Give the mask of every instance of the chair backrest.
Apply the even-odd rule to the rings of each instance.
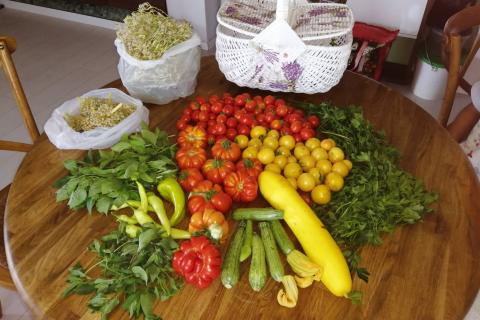
[[[449,72],[447,85],[442,104],[438,117],[438,121],[446,128],[458,86],[462,88],[470,95],[471,88],[471,84],[467,82],[464,78],[465,73],[473,60],[480,46],[480,37],[477,37],[466,57],[463,60],[463,65],[461,65],[462,57],[462,34],[472,28],[480,25],[480,5],[474,5],[466,8],[449,18],[444,28],[444,36],[442,48],[442,59]]]
[[[14,38],[4,36],[0,36],[0,66],[5,72],[7,79],[10,83],[12,91],[26,127],[33,142],[35,142],[39,136],[39,132],[35,122],[27,100],[21,84],[14,64],[11,55],[16,49],[16,42]],[[0,150],[19,151],[26,152],[31,149],[32,145],[13,141],[0,140]]]

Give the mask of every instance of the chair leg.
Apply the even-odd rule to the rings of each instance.
[[[455,97],[459,82],[460,68],[461,42],[461,36],[451,36],[450,39],[450,56],[449,69],[448,80],[446,89],[439,115],[438,116],[438,120],[443,127],[446,127],[448,121]]]

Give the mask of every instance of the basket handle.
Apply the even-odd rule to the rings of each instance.
[[[297,5],[308,4],[308,0],[277,0],[276,13],[276,19],[279,20],[283,20],[288,22],[289,16],[290,8],[294,8],[296,4]]]

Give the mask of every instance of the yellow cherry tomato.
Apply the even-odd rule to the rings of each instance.
[[[315,167],[308,170],[308,173],[312,175],[314,178],[317,185],[321,183],[322,175],[320,171],[320,169]]]
[[[306,172],[310,169],[315,167],[316,163],[316,160],[310,155],[305,155],[299,159],[299,163],[304,171]]]
[[[270,163],[265,166],[264,170],[274,172],[280,174],[282,169],[281,168],[278,164],[274,163]]]
[[[326,150],[320,147],[316,148],[311,151],[311,156],[315,158],[316,161],[321,160],[328,159],[328,154]]]
[[[329,203],[331,199],[331,191],[326,185],[322,184],[317,186],[312,190],[311,195],[313,201],[317,204],[321,205]]]
[[[332,148],[336,146],[336,144],[334,140],[329,138],[322,140],[320,146],[326,150],[328,151]]]
[[[319,147],[320,147],[321,141],[317,138],[313,137],[315,138],[310,138],[305,141],[305,146],[311,151]]]
[[[347,167],[349,170],[350,171],[352,169],[353,165],[351,161],[347,159],[344,159],[343,162]]]
[[[239,135],[235,137],[235,142],[239,145],[240,149],[244,149],[247,148],[249,140],[247,136],[245,135]]]
[[[292,177],[288,178],[287,179],[287,180],[292,186],[295,190],[298,188],[296,179]]]
[[[279,132],[277,130],[273,129],[273,130],[268,131],[267,136],[272,137],[278,140],[280,136]]]
[[[285,167],[283,171],[285,177],[290,178],[295,178],[299,177],[302,173],[302,170],[301,166],[297,163],[288,163]]]
[[[275,138],[271,136],[268,136],[264,138],[263,142],[263,146],[266,147],[273,149],[271,150],[276,150],[278,146],[278,140]]]
[[[344,160],[344,153],[340,148],[336,147],[332,147],[328,152],[328,157],[331,162],[334,163]]]
[[[344,180],[342,176],[335,172],[331,172],[329,173],[328,173],[325,179],[325,183],[331,191],[339,191],[343,188],[344,184]]]
[[[287,156],[287,157],[291,155],[291,153],[289,149],[283,146],[279,146],[276,150],[276,154],[278,155],[282,155]]]
[[[289,135],[285,135],[285,136],[280,137],[279,142],[280,146],[282,146],[288,149],[288,150],[292,150],[295,146],[295,140],[293,136]]]
[[[317,161],[315,167],[319,169],[321,174],[324,176],[329,173],[331,172],[332,166],[332,165],[330,161],[325,159],[322,159]]]
[[[331,171],[334,172],[338,173],[340,176],[345,177],[348,175],[349,171],[347,166],[342,162],[337,162],[333,164],[332,169]]]
[[[243,150],[242,157],[242,158],[255,159],[257,158],[258,151],[257,148],[253,147],[247,147],[247,148]]]
[[[254,147],[258,149],[262,147],[263,143],[262,142],[259,138],[253,138],[248,142],[248,146],[250,147]]]
[[[256,126],[251,129],[250,134],[251,138],[258,138],[260,139],[264,137],[267,133],[266,128],[262,126]]]
[[[275,162],[282,170],[285,167],[288,161],[286,156],[284,155],[277,155],[274,160],[274,164]]]
[[[265,165],[273,162],[273,161],[275,157],[274,151],[272,149],[264,147],[265,148],[261,148],[257,155],[257,159],[263,164]]]
[[[315,180],[313,176],[311,174],[307,173],[302,173],[297,179],[297,185],[300,190],[307,192],[312,191],[316,184],[315,185]]]
[[[299,145],[295,147],[294,152],[295,157],[298,159],[302,158],[304,156],[310,155],[310,152],[308,148],[303,145]]]
[[[293,156],[288,156],[287,159],[287,163],[296,163],[297,161],[297,159]]]

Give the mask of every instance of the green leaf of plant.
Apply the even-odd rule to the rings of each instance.
[[[64,167],[69,171],[74,171],[78,168],[76,160],[65,160],[64,163]]]
[[[135,276],[143,280],[145,283],[146,285],[148,282],[148,276],[146,272],[142,267],[139,266],[135,266],[131,269]]]
[[[119,303],[120,302],[118,298],[116,297],[112,299],[111,299],[107,302],[101,307],[100,312],[102,313],[102,317],[105,317],[105,319],[109,319],[106,316],[112,312]]]
[[[138,251],[140,251],[144,248],[153,240],[158,238],[159,237],[159,233],[154,229],[150,228],[142,232],[139,236],[139,242]]]
[[[360,305],[362,302],[362,292],[358,291],[350,291],[352,292],[348,293],[347,298],[350,299],[352,304],[356,305]]]
[[[142,129],[141,132],[142,136],[144,139],[144,140],[153,145],[156,145],[157,139],[159,137],[152,132],[148,130],[144,129]]]
[[[120,141],[122,142],[119,142],[113,146],[111,147],[112,151],[116,152],[120,152],[124,150],[130,149],[131,147],[130,143],[125,141]]]
[[[86,200],[87,194],[86,190],[84,189],[77,188],[70,196],[68,204],[71,208],[75,208],[81,206],[84,202]]]
[[[140,302],[142,310],[145,316],[148,318],[152,317],[153,315],[152,298],[150,294],[148,293],[143,293],[140,297]]]
[[[112,203],[112,199],[108,197],[102,197],[98,199],[96,203],[96,209],[101,213],[108,213]]]

